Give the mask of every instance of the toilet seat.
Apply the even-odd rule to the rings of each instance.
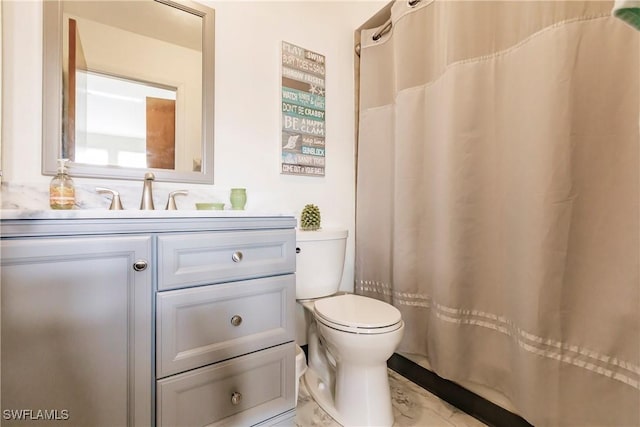
[[[350,294],[345,294],[316,300],[314,306],[314,312],[316,320],[333,329],[356,334],[379,334],[391,332],[400,328],[403,324],[399,310],[389,304],[372,298]]]

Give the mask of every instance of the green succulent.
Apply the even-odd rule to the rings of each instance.
[[[320,228],[321,219],[321,215],[318,206],[311,204],[307,204],[302,211],[300,221],[300,228],[303,230],[307,230],[314,231]]]

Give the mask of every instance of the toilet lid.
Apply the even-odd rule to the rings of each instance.
[[[352,332],[365,333],[383,333],[397,329],[402,320],[398,309],[389,304],[372,298],[350,294],[346,294],[315,300],[314,309],[318,320],[327,325],[336,329]]]

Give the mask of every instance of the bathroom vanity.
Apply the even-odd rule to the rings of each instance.
[[[221,213],[219,217],[204,216],[203,212],[170,213],[102,212],[98,214],[46,212],[41,219],[3,213],[1,223],[1,393],[3,425],[31,425],[37,420],[52,420],[64,425],[127,426],[284,425],[291,423],[294,415],[295,359],[295,218],[287,216],[254,216]]]

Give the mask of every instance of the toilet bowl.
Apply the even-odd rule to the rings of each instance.
[[[298,261],[296,284],[297,296],[305,296],[304,300],[298,299],[304,308],[307,322],[308,366],[304,379],[307,390],[320,407],[339,423],[344,426],[393,425],[393,417],[386,362],[396,349],[403,335],[404,325],[399,311],[389,304],[372,298],[350,294],[336,295],[342,274],[345,244],[347,235],[346,230],[331,230],[326,232],[298,232]],[[312,255],[312,259],[305,259],[304,255]]]

